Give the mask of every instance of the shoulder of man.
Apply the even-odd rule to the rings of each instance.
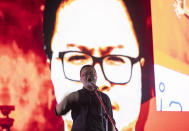
[[[106,93],[102,92],[100,92],[101,94],[102,99],[105,104],[106,102],[106,105],[108,105],[112,102],[111,101],[109,97]]]
[[[71,102],[77,102],[79,98],[79,92],[77,91],[75,91],[71,93],[67,96],[69,102],[73,103]]]

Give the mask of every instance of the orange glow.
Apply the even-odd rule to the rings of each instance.
[[[142,104],[142,110],[147,110],[146,106],[149,104],[150,105],[148,114],[149,112],[148,118],[145,125],[144,130],[145,131],[188,131],[189,129],[188,123],[189,119],[189,112],[180,112],[160,111],[156,111],[156,98],[154,97],[148,101]]]
[[[142,67],[143,67],[145,63],[145,59],[143,58],[141,58],[140,62]]]
[[[41,5],[40,8],[41,11],[44,11],[45,7],[45,5]]]
[[[63,130],[64,125],[62,119],[58,118],[54,113],[54,107],[56,102],[54,98],[53,86],[51,81],[50,74],[49,63],[46,63],[46,60],[43,48],[42,29],[43,25],[42,20],[45,0],[34,1],[32,0],[18,0],[10,1],[4,0],[0,2],[0,105],[11,105],[15,106],[15,110],[10,113],[9,117],[14,119],[14,123],[10,130],[13,131],[25,131],[40,130],[38,131],[54,130],[58,131]],[[0,119],[4,117],[0,112]]]
[[[156,59],[156,63],[154,64],[158,64],[169,68],[181,73],[189,75],[189,69],[188,67],[189,65],[185,63],[181,62],[181,61],[174,58],[167,54],[167,53],[159,51],[160,50],[155,50],[154,56]]]
[[[113,110],[117,111],[121,110],[120,109],[119,105],[115,102],[113,102],[112,107]]]
[[[15,105],[15,111],[11,112],[9,116],[10,118],[14,118],[13,130],[27,130],[30,126],[30,122],[35,121],[42,124],[46,122],[46,119],[43,113],[43,108],[39,107],[45,104],[50,109],[52,104],[52,100],[54,99],[52,92],[52,86],[50,78],[50,72],[47,65],[43,64],[39,57],[32,52],[27,53],[29,54],[24,54],[14,43],[13,46],[1,46],[0,51],[0,66],[1,64],[0,73],[0,105]],[[39,130],[43,130],[42,126]]]
[[[105,85],[100,87],[99,88],[99,89],[101,92],[106,91],[110,91],[110,87],[109,87]]]
[[[72,126],[73,122],[69,120],[67,120],[65,121],[68,129],[68,131],[71,131]]]
[[[137,120],[134,121],[129,124],[129,126],[125,127],[122,129],[120,130],[123,131],[133,131],[136,124]]]
[[[179,20],[175,11],[175,7],[174,5],[175,1],[171,0],[161,1],[152,0],[152,19],[153,35],[154,51],[155,55],[154,56],[154,60],[155,64],[158,64],[177,71],[188,75],[189,73],[188,67],[189,65],[189,47],[188,43],[189,43],[188,37],[189,33],[188,31],[189,27],[189,18],[183,15]]]

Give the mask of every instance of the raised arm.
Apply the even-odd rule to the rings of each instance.
[[[56,105],[55,110],[56,115],[59,115],[57,116],[62,115],[63,115],[67,113],[72,107],[75,102],[78,102],[79,98],[79,93],[77,92],[73,92],[71,93],[63,98],[63,99],[60,103]]]

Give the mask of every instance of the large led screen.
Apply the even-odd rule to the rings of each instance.
[[[68,94],[83,88],[80,78],[80,70],[83,65],[89,64],[93,65],[97,73],[97,85],[100,91],[108,95],[111,101],[114,120],[119,131],[159,131],[187,130],[188,113],[184,112],[180,115],[180,111],[188,111],[187,96],[188,69],[187,48],[189,47],[187,43],[187,31],[188,23],[187,6],[185,6],[185,13],[179,14],[173,10],[178,9],[179,2],[172,1],[172,2],[141,0],[0,0],[0,130],[23,131],[70,131],[73,123],[70,112],[62,116],[56,116],[55,111],[55,106]],[[165,13],[171,14],[166,6],[170,4],[173,11],[172,16]],[[175,24],[170,27],[170,23]]]

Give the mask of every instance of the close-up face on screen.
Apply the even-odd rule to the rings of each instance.
[[[126,7],[122,1],[111,0],[107,1],[87,1],[77,0],[79,1],[67,2],[62,2],[56,13],[56,23],[51,45],[53,54],[52,53],[51,68],[51,76],[54,87],[56,99],[58,103],[62,100],[63,96],[70,92],[72,92],[82,88],[82,84],[80,81],[80,70],[83,65],[89,64],[93,65],[97,73],[97,85],[101,91],[105,92],[111,99],[114,116],[117,126],[120,130],[132,128],[136,125],[140,110],[141,98],[141,67],[139,55],[138,42],[134,32],[132,23]],[[65,121],[66,128],[69,127],[71,117],[67,116],[62,116]]]

